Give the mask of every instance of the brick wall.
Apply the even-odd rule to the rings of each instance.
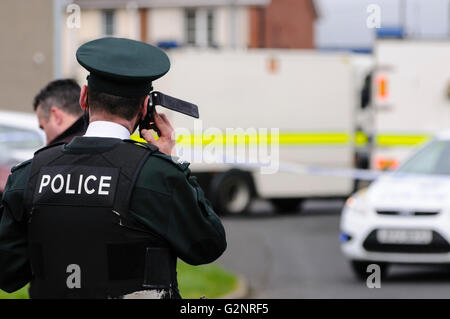
[[[270,4],[266,7],[254,7],[250,9],[250,48],[314,48],[314,22],[316,18],[316,13],[312,0],[272,0]]]

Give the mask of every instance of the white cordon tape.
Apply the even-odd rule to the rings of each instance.
[[[371,181],[374,180],[382,175],[392,174],[392,172],[383,172],[371,170],[359,169],[346,169],[304,165],[292,163],[280,163],[278,170],[282,172],[286,172],[304,175],[326,176],[346,178],[350,178],[354,179]],[[254,163],[239,163],[231,161],[226,161],[225,164],[235,167],[240,168],[257,168],[255,169],[266,167],[265,165]]]
[[[334,168],[315,166],[309,166],[290,163],[280,163],[280,170],[293,173],[302,174],[321,176],[330,176],[335,177],[350,178],[360,180],[365,180],[370,181],[374,180],[384,174],[392,174],[392,172],[383,172],[371,170],[361,169],[350,169]]]
[[[449,179],[450,175],[438,174],[428,174],[404,173],[389,171],[379,171],[364,169],[358,169],[334,168],[318,166],[304,165],[295,163],[281,162],[279,165],[279,171],[303,175],[327,176],[334,177],[349,178],[359,180],[372,181],[382,176],[389,176],[399,178],[405,177],[426,178],[436,178]],[[239,168],[263,168],[268,166],[257,163],[242,163],[226,159],[228,158],[223,158],[225,164]]]

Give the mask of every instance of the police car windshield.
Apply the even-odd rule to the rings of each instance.
[[[450,141],[435,141],[428,144],[409,159],[396,171],[398,172],[416,174],[450,175]]]

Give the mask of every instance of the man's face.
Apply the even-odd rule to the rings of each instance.
[[[64,130],[58,125],[56,117],[53,112],[49,112],[47,113],[43,111],[40,105],[37,106],[36,112],[39,124],[39,127],[44,131],[46,136],[47,144],[50,142],[63,132]]]

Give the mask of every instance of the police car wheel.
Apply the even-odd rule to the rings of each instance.
[[[368,266],[372,264],[375,264],[380,266],[380,274],[382,279],[386,278],[389,266],[389,264],[388,263],[376,262],[360,261],[356,260],[350,260],[351,268],[357,280],[364,281],[366,281],[372,272],[368,270]]]
[[[211,183],[212,204],[217,212],[222,215],[241,215],[247,213],[253,198],[254,193],[251,175],[247,172],[236,169],[233,169],[226,172],[216,175],[213,179]]]
[[[272,205],[276,208],[276,212],[282,214],[294,213],[295,212],[300,211],[299,207],[300,203],[301,205],[302,199],[298,198],[287,198],[285,199],[271,199],[271,201]]]

